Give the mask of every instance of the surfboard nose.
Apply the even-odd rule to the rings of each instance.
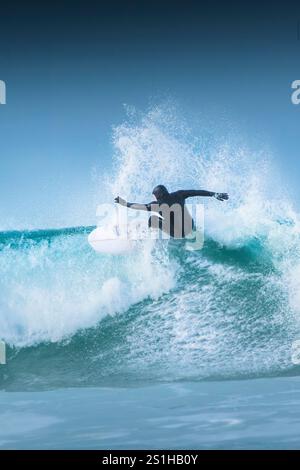
[[[111,229],[109,230],[102,227],[98,227],[91,232],[88,236],[88,242],[93,249],[97,252],[111,254],[116,255],[129,253],[133,249],[134,241],[124,237],[121,237],[116,230]]]

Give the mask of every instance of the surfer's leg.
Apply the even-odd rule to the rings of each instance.
[[[195,223],[189,211],[185,206],[184,208],[182,222],[182,236],[185,237],[191,234],[195,227]]]
[[[172,223],[170,224],[167,220],[167,222],[163,219],[159,217],[152,215],[148,220],[148,227],[154,229],[159,229],[166,233],[171,237],[173,237],[174,229],[174,227]]]
[[[191,219],[191,225],[190,223],[184,224],[183,229],[182,238],[187,237],[193,233],[196,229],[195,223],[193,219]]]
[[[161,218],[153,215],[149,217],[148,222],[148,227],[150,228],[157,229],[161,229]]]

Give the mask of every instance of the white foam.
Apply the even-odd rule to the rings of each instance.
[[[173,276],[159,260],[152,259],[149,261],[151,247],[146,244],[131,257],[117,259],[109,256],[98,256],[87,246],[86,235],[72,237],[63,237],[52,240],[51,245],[44,243],[17,250],[7,249],[0,252],[1,290],[1,305],[0,326],[1,338],[10,344],[21,346],[35,344],[44,341],[59,341],[73,334],[80,329],[95,326],[104,316],[122,312],[131,305],[149,296],[156,297],[173,286]]]

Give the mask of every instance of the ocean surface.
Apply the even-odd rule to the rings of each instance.
[[[300,367],[291,363],[292,344],[299,336],[298,323],[289,304],[289,294],[280,272],[259,239],[238,248],[222,247],[212,240],[207,240],[202,250],[189,253],[180,242],[156,241],[156,246],[145,244],[129,255],[117,256],[95,254],[86,241],[90,228],[2,233],[0,258],[1,274],[1,337],[7,342],[7,364],[0,367],[0,386],[1,448],[233,448],[299,448],[300,412]]]
[[[300,338],[300,218],[282,184],[278,184],[269,156],[223,142],[196,142],[170,119],[162,119],[159,111],[153,111],[136,124],[125,123],[114,130],[115,170],[106,183],[107,203],[116,195],[143,202],[151,201],[151,187],[164,182],[171,190],[199,188],[230,192],[229,203],[208,198],[197,201],[204,204],[204,245],[201,250],[187,251],[181,241],[143,240],[126,257],[95,253],[86,241],[92,227],[77,227],[61,229],[3,230],[0,234],[0,338],[7,344],[7,364],[0,366],[0,448],[56,448],[300,448],[300,366],[294,348]]]

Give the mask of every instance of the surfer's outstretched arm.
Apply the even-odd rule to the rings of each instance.
[[[220,193],[203,190],[181,190],[176,193],[179,193],[184,198],[200,196],[203,197],[214,197],[221,201],[230,199],[227,193]]]
[[[146,211],[154,211],[156,210],[152,207],[151,209],[151,205],[157,205],[157,203],[153,202],[147,204],[135,203],[131,203],[126,201],[120,197],[116,197],[114,201],[119,204],[126,207],[137,210]]]

